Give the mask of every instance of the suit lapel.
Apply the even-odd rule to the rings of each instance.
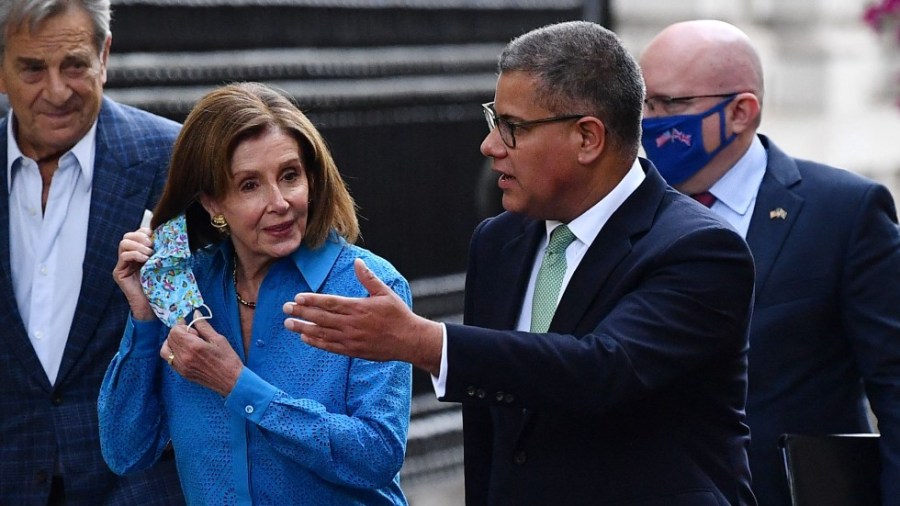
[[[8,158],[7,130],[9,116],[0,123],[0,158],[3,162],[0,166],[0,321],[3,325],[2,338],[3,346],[17,357],[23,368],[42,389],[49,392],[52,387],[30,341],[18,308],[12,283],[10,256],[9,198],[7,173],[6,169]]]
[[[756,269],[756,294],[761,293],[773,265],[800,213],[805,201],[789,188],[799,182],[801,177],[794,161],[786,155],[764,137],[760,136],[768,153],[768,161],[765,175],[761,183],[747,235],[747,241],[753,253]]]
[[[636,190],[613,214],[595,239],[574,273],[562,297],[550,326],[550,331],[561,333],[574,333],[589,309],[596,306],[595,300],[601,296],[615,269],[632,250],[632,237],[648,230],[665,191],[666,186],[664,181],[653,166],[648,164],[644,166],[646,178]]]
[[[493,328],[506,329],[515,329],[520,315],[521,306],[530,276],[538,245],[546,231],[544,221],[535,221],[529,220],[523,228],[522,233],[503,247],[503,258],[506,260],[497,267],[500,271],[497,279],[508,280],[511,285],[507,291],[511,295],[497,301],[497,305],[488,312],[490,318],[497,318],[489,326]]]
[[[616,269],[632,250],[632,238],[649,230],[666,190],[666,183],[651,164],[642,160],[641,162],[647,176],[641,184],[612,215],[595,239],[574,273],[562,296],[549,328],[549,332],[565,334],[576,334],[579,326],[590,309],[598,305],[597,299],[605,296],[604,292]],[[523,419],[516,439],[525,438],[539,412],[523,410]],[[536,239],[531,248],[519,248],[532,252],[526,256],[525,262],[532,261],[536,245]],[[521,288],[516,302],[521,301],[525,287]],[[599,304],[615,304],[614,299]],[[526,268],[530,268],[531,263],[526,263]],[[505,328],[514,328],[515,320],[511,326]],[[523,277],[527,280],[527,271]]]
[[[58,376],[58,383],[64,380],[93,338],[101,318],[108,317],[108,307],[117,287],[108,280],[117,261],[118,244],[125,233],[138,227],[152,187],[152,173],[141,169],[139,155],[134,148],[134,135],[129,126],[116,112],[115,105],[105,99],[98,122],[88,235],[83,266],[83,277],[81,290]]]

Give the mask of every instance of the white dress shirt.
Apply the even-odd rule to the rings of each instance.
[[[638,160],[635,160],[631,168],[620,182],[601,200],[581,215],[569,222],[568,227],[576,238],[566,249],[566,271],[559,293],[557,303],[562,296],[574,272],[596,237],[613,214],[641,184],[646,177]],[[531,308],[535,284],[543,256],[543,252],[548,245],[550,233],[562,223],[554,220],[545,221],[546,232],[538,248],[539,254],[535,255],[528,284],[522,303],[516,330],[529,332],[531,323]],[[439,377],[432,376],[432,382],[438,398],[444,397],[448,367],[447,358],[447,339],[446,326],[442,324],[443,332],[442,355]]]
[[[759,138],[755,136],[753,141],[747,151],[730,170],[725,173],[709,190],[717,199],[710,209],[731,224],[742,237],[746,239],[760,184],[764,176],[767,164],[767,153]]]
[[[45,209],[42,213],[42,181],[37,162],[22,155],[14,136],[12,111],[8,125],[7,175],[9,199],[10,256],[13,288],[18,308],[30,340],[51,384],[55,383],[80,294],[87,237],[95,150],[96,122],[85,136],[69,151],[62,156],[52,179]]]

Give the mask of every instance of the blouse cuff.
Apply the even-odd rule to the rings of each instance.
[[[263,414],[278,392],[277,388],[264,380],[248,368],[244,366],[235,385],[225,400],[225,406],[234,413],[239,415],[258,425],[262,418]]]
[[[161,345],[159,337],[162,324],[159,320],[155,319],[151,321],[142,321],[136,320],[129,314],[122,340],[120,344],[120,351],[127,351],[129,355],[135,358],[146,358],[150,357],[155,358],[159,356],[159,350]]]

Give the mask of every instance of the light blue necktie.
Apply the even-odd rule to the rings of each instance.
[[[566,225],[561,225],[552,231],[549,242],[544,254],[535,285],[532,302],[531,327],[531,332],[542,333],[547,331],[556,309],[560,290],[567,268],[565,251],[570,243],[576,238]]]

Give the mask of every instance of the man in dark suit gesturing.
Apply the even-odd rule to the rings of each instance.
[[[746,454],[749,433],[743,422],[746,383],[747,335],[754,276],[750,253],[740,236],[706,209],[668,187],[651,164],[637,159],[644,87],[638,66],[614,34],[594,23],[572,22],[543,27],[513,40],[500,56],[495,100],[484,107],[490,130],[480,149],[493,160],[506,212],[479,225],[472,238],[466,286],[465,325],[437,324],[412,314],[358,261],[357,274],[372,295],[364,300],[300,294],[284,308],[291,317],[285,323],[311,345],[364,358],[406,360],[432,373],[440,399],[464,403],[466,504],[544,505],[548,504],[687,505],[753,505]]]
[[[147,472],[125,478],[116,477],[107,467],[100,452],[97,413],[97,398],[102,378],[122,336],[129,307],[110,275],[118,257],[118,242],[124,233],[138,228],[145,210],[154,208],[165,180],[171,147],[180,127],[176,123],[106,100],[102,93],[111,41],[109,0],[3,0],[0,4],[0,91],[8,96],[11,112],[0,121],[0,295],[0,406],[0,504],[43,505],[175,504],[183,502],[172,458]]]
[[[790,157],[757,131],[763,99],[763,74],[759,58],[748,37],[733,25],[714,20],[680,22],[665,29],[649,44],[640,58],[647,85],[643,143],[647,154],[670,184],[687,194],[703,194],[713,209],[745,236],[756,261],[756,297],[751,326],[747,414],[752,436],[750,458],[754,491],[763,506],[785,506],[791,504],[777,442],[780,435],[787,432],[815,434],[871,432],[865,403],[866,393],[878,420],[883,471],[881,479],[884,504],[900,505],[900,305],[900,239],[893,199],[884,187],[849,172]]]

